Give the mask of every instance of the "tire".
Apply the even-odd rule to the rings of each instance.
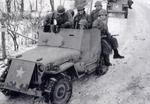
[[[109,69],[108,66],[103,65],[96,68],[96,74],[97,76],[101,76],[107,73],[108,69]]]
[[[106,74],[109,68],[107,68],[109,67],[104,65],[105,61],[104,63],[104,59],[101,55],[100,61],[98,63],[96,70],[96,75],[99,76]]]
[[[62,78],[60,79],[56,82],[52,88],[51,95],[51,103],[54,104],[65,104],[70,100],[72,93],[72,84],[69,79],[70,78]]]

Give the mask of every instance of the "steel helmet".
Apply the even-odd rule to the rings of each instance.
[[[95,7],[98,6],[102,6],[102,5],[101,1],[96,1],[95,3]]]
[[[65,11],[65,10],[64,6],[61,5],[57,7],[57,11],[59,14],[63,14]]]

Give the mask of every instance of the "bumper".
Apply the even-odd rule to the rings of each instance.
[[[40,91],[34,90],[36,89],[29,89],[26,91],[17,90],[12,88],[11,90],[10,88],[6,86],[4,82],[0,82],[0,90],[6,89],[12,91],[18,92],[29,95],[34,96],[41,97],[42,96],[42,92]]]
[[[5,85],[4,82],[0,82],[0,89],[3,89]]]

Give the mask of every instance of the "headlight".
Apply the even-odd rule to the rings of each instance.
[[[5,65],[8,65],[9,61],[9,59],[5,59],[4,62]]]
[[[44,65],[40,64],[37,65],[39,71],[42,72],[43,72],[45,68],[44,69]]]

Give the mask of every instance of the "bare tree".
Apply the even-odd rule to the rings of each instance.
[[[87,0],[75,0],[75,7],[79,6],[77,5],[82,5],[83,6],[87,5]]]
[[[1,40],[2,48],[2,59],[5,59],[6,57],[6,49],[5,36],[5,32],[3,30],[1,33],[1,38],[2,42]],[[5,28],[5,26],[3,20],[1,20],[1,23],[2,27],[0,28]]]
[[[29,0],[30,10],[31,12],[33,9],[32,4],[30,0]]]
[[[53,12],[54,10],[54,0],[50,0],[50,5]]]
[[[19,47],[18,43],[17,42],[17,36],[16,32],[18,31],[19,22],[16,21],[18,20],[16,15],[15,17],[15,14],[10,14],[12,15],[8,15],[8,20],[7,18],[6,25],[8,34],[12,37],[14,45],[14,51],[17,51]],[[11,30],[13,31],[8,31]]]
[[[6,3],[7,13],[10,13],[11,11],[11,1],[13,0],[5,0]]]
[[[22,15],[24,11],[24,0],[21,0],[20,7],[21,5],[21,11],[20,9]]]
[[[36,0],[36,11],[38,11],[38,0]]]
[[[1,33],[1,37],[2,51],[2,59],[5,59],[6,57],[6,48],[5,35],[5,31],[2,31]],[[0,28],[4,29],[5,27],[5,22],[7,18],[6,19],[6,15],[0,8],[0,22],[2,26]]]

